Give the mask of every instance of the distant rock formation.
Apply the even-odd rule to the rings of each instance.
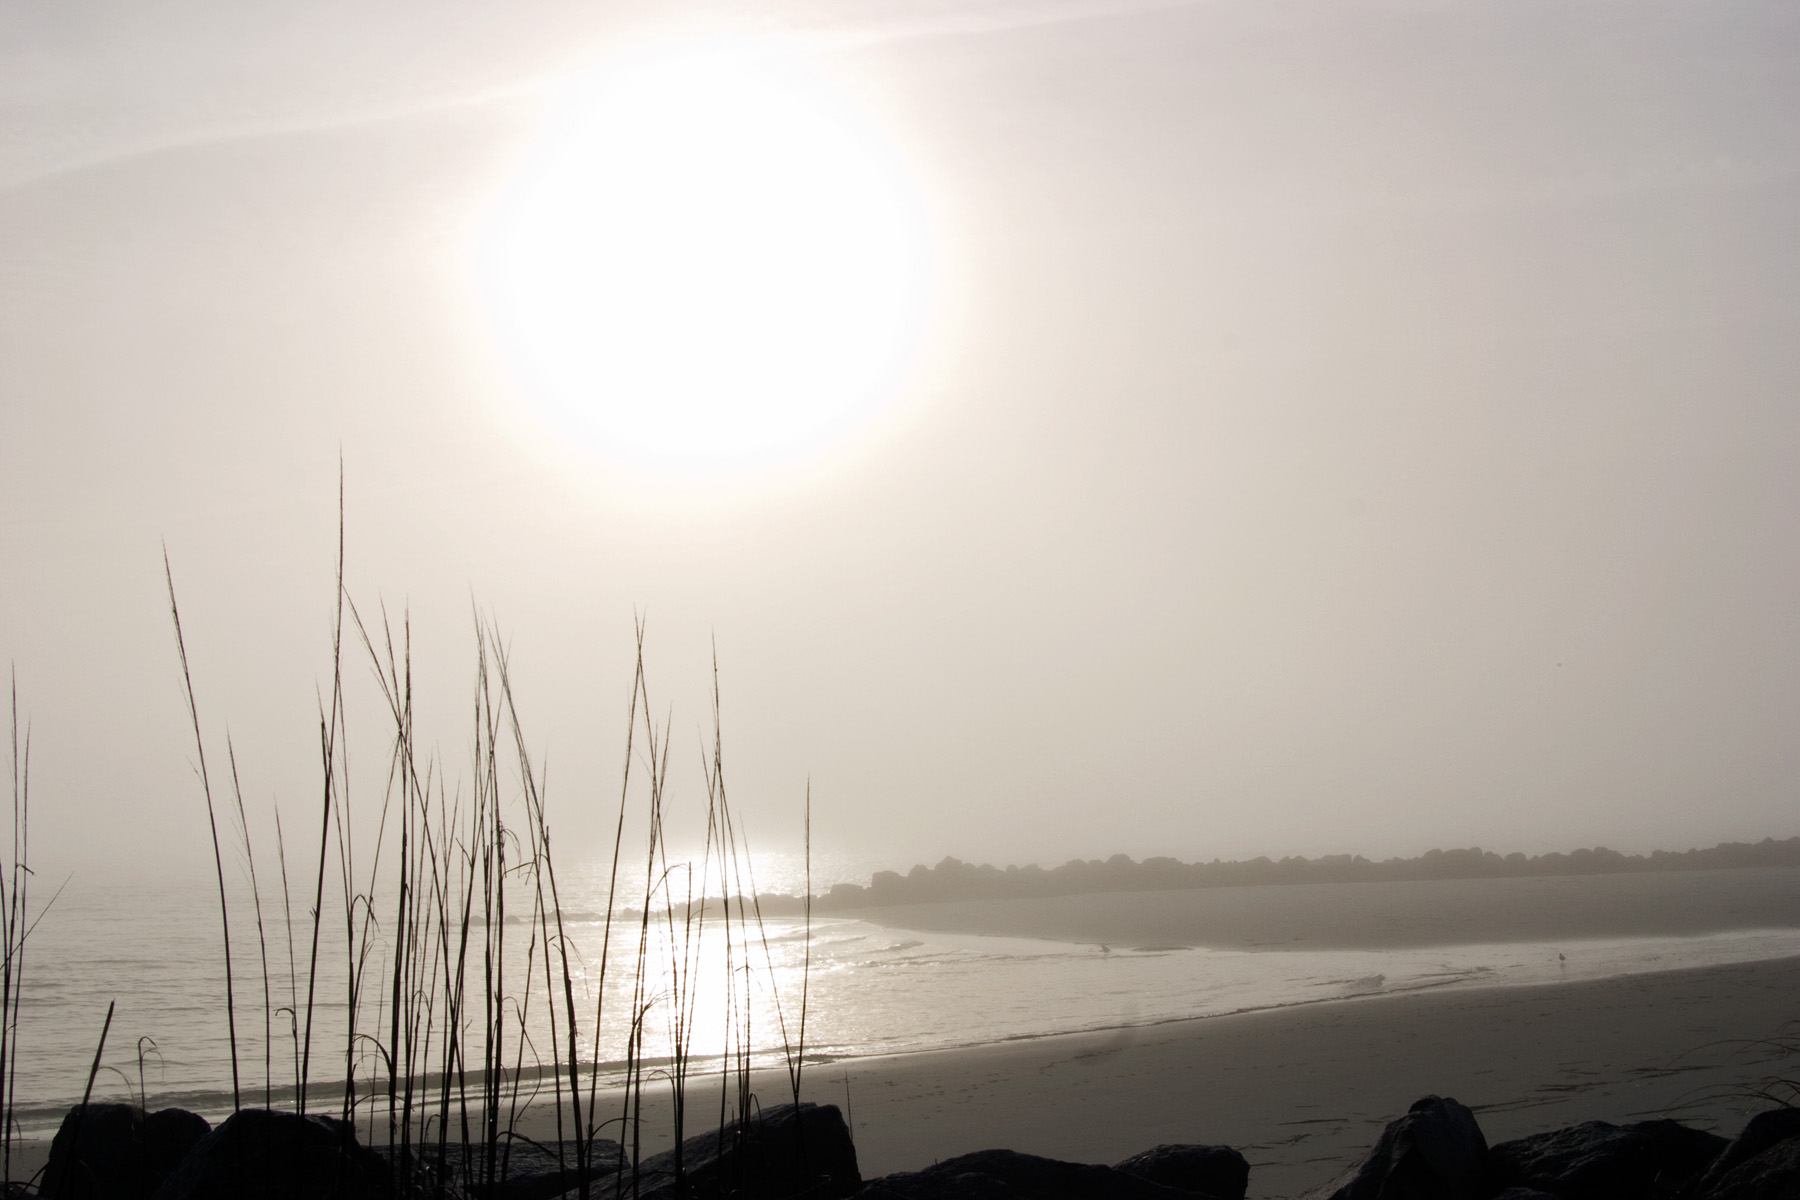
[[[876,872],[869,885],[839,884],[814,900],[815,912],[833,912],[869,907],[957,900],[1030,898],[1103,892],[1174,890],[1254,885],[1592,875],[1800,865],[1800,837],[1751,843],[1723,843],[1708,849],[1628,855],[1602,847],[1529,856],[1517,852],[1503,856],[1480,848],[1433,850],[1415,858],[1378,860],[1349,855],[1184,863],[1165,856],[1136,861],[1121,853],[1105,860],[1074,860],[1057,867],[974,865],[948,856],[933,867],[918,865],[905,875],[892,871]],[[790,913],[802,903],[798,898],[764,894],[760,901],[764,913]]]

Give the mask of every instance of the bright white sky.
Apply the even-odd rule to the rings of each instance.
[[[820,844],[901,867],[947,854],[1006,862],[1109,855],[1412,854],[1433,846],[1666,848],[1800,832],[1800,121],[1800,9],[1788,3],[932,3],[760,5],[754,24],[698,5],[78,3],[16,0],[0,9],[0,643],[33,726],[34,855],[87,872],[193,868],[208,855],[163,591],[161,543],[172,556],[209,736],[233,735],[250,803],[308,813],[316,792],[316,692],[328,675],[338,451],[346,464],[351,593],[412,610],[425,721],[460,770],[476,603],[508,629],[529,732],[546,751],[564,845],[597,845],[617,776],[635,608],[648,612],[652,682],[686,750],[706,721],[710,639],[718,643],[732,787],[762,846],[793,842],[809,775]],[[726,190],[717,157],[766,134],[756,160],[789,164],[719,220],[748,222],[695,261],[747,261],[725,287],[649,277],[569,299],[619,335],[598,360],[587,342],[520,349],[570,310],[538,291],[498,299],[493,246],[528,244],[506,225],[572,95],[603,93],[632,62],[675,63],[656,86],[750,40],[779,65],[721,68],[686,119],[648,102],[694,198]],[[738,378],[767,421],[718,408],[719,454],[618,453],[609,419],[567,409],[584,387],[642,395],[634,412],[657,414]],[[583,175],[598,215],[577,239],[539,209],[527,281],[670,236],[682,209]],[[372,696],[357,693],[353,753],[377,764],[387,748]],[[730,448],[784,420],[797,429],[752,454]]]

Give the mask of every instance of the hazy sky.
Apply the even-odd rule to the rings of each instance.
[[[339,449],[347,478],[349,589],[362,605],[411,606],[424,716],[453,774],[463,769],[475,604],[508,630],[528,733],[545,754],[564,844],[596,845],[617,785],[635,610],[647,612],[653,692],[690,759],[707,712],[710,639],[719,647],[729,777],[761,845],[792,842],[810,775],[820,844],[885,861],[1418,852],[1435,845],[1639,850],[1800,833],[1800,9],[1789,3],[936,3],[742,5],[78,3],[16,0],[0,9],[0,640],[33,727],[34,845],[41,861],[100,872],[193,867],[207,854],[159,558],[168,543],[209,737],[234,736],[248,800],[306,812],[316,793],[317,691],[328,678]],[[545,416],[481,263],[574,74],[603,89],[621,63],[774,45],[814,107],[794,120],[844,133],[910,224],[911,323],[875,412],[811,455],[716,474],[667,474],[592,448]],[[659,145],[763,111],[723,87]],[[352,695],[353,754],[378,763],[387,736],[366,687]],[[745,321],[784,313],[757,276],[733,282]],[[709,344],[679,325],[666,361],[708,362]],[[836,167],[795,133],[795,163]]]

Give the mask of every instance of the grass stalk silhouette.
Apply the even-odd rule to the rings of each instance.
[[[267,938],[264,923],[260,888],[238,772],[234,746],[228,734],[227,749],[237,820],[237,826],[249,876],[257,934],[263,994],[263,1041],[265,1065],[264,1076],[264,1107],[273,1107],[273,1021],[275,1014],[271,989]]]
[[[695,1086],[713,1051],[701,1045],[702,994],[722,993],[717,1128],[754,1113],[759,1003],[771,1003],[792,1098],[800,1100],[812,923],[808,896],[798,1024],[790,1027],[746,839],[726,789],[717,659],[714,655],[712,746],[703,748],[705,843],[697,862],[680,860],[671,846],[671,720],[653,717],[642,615],[634,618],[635,651],[604,910],[597,918],[598,961],[582,962],[557,866],[544,763],[532,756],[505,642],[495,622],[476,611],[465,781],[460,783],[420,744],[410,613],[359,609],[345,586],[341,476],[330,690],[319,698],[318,838],[310,910],[297,922],[281,806],[272,811],[281,901],[279,922],[264,905],[265,863],[258,864],[234,746],[227,736],[235,829],[244,857],[262,971],[264,1107],[289,1094],[275,1083],[277,1020],[284,1017],[292,1046],[292,1108],[308,1113],[337,1081],[322,1079],[319,1064],[340,1051],[342,1093],[330,1106],[388,1152],[402,1196],[490,1195],[504,1179],[527,1112],[549,1105],[559,1160],[584,1198],[608,1169],[616,1196],[641,1187],[651,1093],[665,1087],[675,1183],[686,1186],[682,1144],[693,1130]],[[228,892],[198,708],[168,556],[164,572],[215,853],[235,1110],[243,1105]],[[360,653],[373,680],[386,730],[385,782],[370,799],[379,760],[350,761],[349,670]],[[276,986],[274,931],[285,941],[288,979],[284,1004]],[[11,955],[0,969],[0,1005],[17,996]],[[9,1068],[9,1023],[0,1010],[0,1080]],[[0,900],[0,921],[24,907],[18,889]],[[810,889],[810,784],[805,807],[806,887]],[[644,842],[629,847],[626,824],[642,827]],[[617,1062],[606,1062],[603,1047],[623,1041]],[[618,1097],[607,1117],[603,1087]],[[621,1145],[602,1154],[603,1134]]]
[[[105,1046],[116,1008],[116,1000],[110,1002],[88,1074],[81,1101],[75,1110],[74,1117],[78,1133],[85,1118],[92,1095],[94,1084],[101,1068]],[[54,1190],[59,1194],[53,1200],[61,1200],[61,1195],[67,1191],[73,1174],[74,1162],[69,1160],[77,1153],[80,1140],[79,1136],[69,1139],[60,1177],[61,1186]]]
[[[11,680],[12,855],[8,877],[0,877],[6,894],[0,898],[0,976],[0,1181],[10,1180],[15,1128],[14,1116],[17,1091],[18,1022],[21,990],[24,978],[24,956],[28,914],[28,839],[30,735],[27,730],[21,755],[16,671]]]
[[[205,759],[204,744],[169,558],[165,546],[164,563],[172,618],[180,661],[185,696],[194,734],[197,766],[205,798],[216,870],[224,955],[226,994],[226,1011],[231,1058],[233,1109],[241,1107],[234,991],[231,955],[229,912],[215,808]]]

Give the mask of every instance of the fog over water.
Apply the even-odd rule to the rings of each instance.
[[[192,0],[151,21],[127,4],[30,2],[0,15],[0,655],[15,664],[32,746],[32,859],[52,878],[200,878],[211,861],[168,619],[163,547],[179,590],[202,720],[217,763],[230,730],[257,846],[317,806],[319,697],[330,692],[339,461],[343,461],[347,588],[369,622],[410,615],[420,742],[465,782],[474,609],[505,631],[527,739],[547,763],[558,837],[575,859],[607,852],[629,702],[634,613],[646,613],[653,703],[670,717],[678,784],[709,737],[715,645],[732,794],[759,850],[797,848],[809,780],[817,851],[910,862],[1419,853],[1432,847],[1669,849],[1793,834],[1800,709],[1800,408],[1800,124],[1800,22],[1787,4],[1052,3],[776,5],[443,6],[423,15],[333,3],[284,12]],[[508,227],[554,158],[568,187],[637,188],[630,225]],[[704,324],[645,327],[691,395],[587,353],[580,313],[637,321],[665,311]],[[347,703],[362,798],[377,797],[389,733],[352,633]],[[569,315],[570,342],[523,347],[491,255],[529,243],[534,311]],[[680,454],[710,410],[721,428],[799,430],[764,457],[700,467]],[[878,242],[893,290],[816,307],[839,249]],[[640,240],[676,272],[604,292]],[[740,150],[708,140],[706,113],[762,113]],[[659,203],[660,146],[694,173]],[[821,416],[783,404],[837,390],[858,404]],[[806,320],[852,322],[811,348]],[[606,267],[556,278],[558,253]]]
[[[1104,942],[1067,928],[1068,906],[1002,902],[982,909],[950,905],[816,917],[810,929],[795,916],[769,917],[759,929],[747,974],[754,992],[757,1063],[773,1068],[799,1039],[798,1010],[803,981],[810,1001],[805,1051],[819,1068],[839,1059],[973,1046],[1082,1031],[1114,1030],[1127,1041],[1147,1026],[1230,1013],[1451,989],[1553,985],[1800,956],[1800,868],[1569,878],[1550,890],[1505,886],[1523,881],[1457,881],[1250,888],[1126,895],[1135,911],[1102,904]],[[230,1065],[215,899],[204,887],[114,888],[71,889],[44,920],[28,961],[33,983],[22,1018],[31,1051],[20,1081],[21,1120],[30,1132],[54,1124],[79,1093],[108,999],[119,1004],[96,1094],[189,1107],[215,1116],[230,1111]],[[341,917],[330,913],[317,997],[315,1092],[334,1108],[342,1094],[345,1002]],[[235,936],[240,1066],[248,1099],[261,1103],[265,1075],[262,979],[256,935],[241,894]],[[702,1076],[718,1069],[728,973],[716,911],[693,943],[695,1052]],[[633,911],[615,929],[608,1013],[597,1047],[586,1023],[581,1046],[614,1084],[623,1061],[639,921]],[[604,868],[571,871],[564,922],[579,955],[576,978],[583,1009],[591,1012],[604,930]],[[305,979],[290,991],[284,924],[271,919],[272,1095],[291,1103],[297,1036],[285,1008],[304,1010]],[[646,1025],[648,1056],[667,1058],[678,977],[668,952],[684,942],[656,918],[645,973],[657,1002]],[[514,918],[509,993],[522,998],[533,1047],[552,1045],[541,979],[527,983],[523,929]],[[1344,909],[1363,915],[1361,936],[1305,936],[1303,917]],[[1680,910],[1690,923],[1680,932],[1638,930],[1620,919],[1631,908]],[[355,1060],[361,1096],[380,1088],[381,1064],[372,1051]],[[301,913],[296,952],[304,972],[308,926]],[[779,880],[792,862],[765,861],[766,873]],[[389,950],[383,945],[371,968],[379,979]],[[538,1050],[527,1049],[521,1067],[534,1073]],[[1489,925],[1471,928],[1466,914],[1485,913]]]
[[[1800,964],[1800,7],[1789,0],[821,0],[436,3],[10,0],[0,6],[0,656],[12,681],[11,730],[0,742],[0,1076],[6,1170],[23,1180],[91,1076],[94,1096],[304,1129],[303,1113],[357,1116],[362,1141],[609,1135],[649,1155],[701,1128],[789,1101],[841,1105],[849,1142],[812,1192],[997,1146],[1099,1165],[1160,1145],[1234,1146],[1255,1169],[1248,1200],[1312,1194],[1428,1093],[1471,1151],[1483,1195],[1505,1187],[1487,1147],[1563,1124],[1678,1116],[1681,1159],[1796,1089],[1793,1004]]]

